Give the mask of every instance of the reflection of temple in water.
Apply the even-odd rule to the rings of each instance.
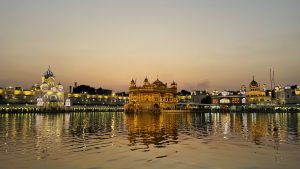
[[[113,135],[112,133],[117,131],[118,130],[123,130],[124,128],[123,120],[123,116],[124,115],[119,112],[100,112],[102,113],[96,112],[92,112],[86,113],[79,112],[75,113],[71,113],[70,118],[70,131],[73,136],[84,137],[84,135],[88,133],[89,134],[98,133],[103,135],[107,134],[109,135]]]
[[[176,144],[178,139],[178,134],[179,136],[178,130],[186,124],[190,124],[190,114],[173,114],[163,113],[157,114],[142,113],[138,114],[126,114],[126,122],[128,125],[128,139],[131,145],[140,144],[140,143],[147,146],[153,144],[157,147],[162,147],[171,144]]]
[[[165,113],[151,114],[147,113],[133,114],[126,114],[119,112],[90,112],[88,113],[42,114],[33,114],[29,113],[19,114],[0,114],[0,143],[4,143],[0,147],[0,154],[6,151],[11,154],[16,154],[20,153],[31,154],[31,158],[39,159],[46,158],[54,154],[60,157],[67,154],[71,151],[101,151],[101,147],[114,145],[114,141],[122,146],[127,146],[129,141],[130,148],[141,148],[138,146],[148,147],[153,146],[158,148],[178,143],[180,141],[185,141],[181,138],[187,136],[192,138],[201,139],[207,143],[215,141],[217,142],[230,139],[234,143],[238,138],[241,143],[272,147],[277,151],[281,143],[298,144],[299,136],[299,123],[300,113],[267,113],[263,114],[257,113]],[[26,149],[21,145],[27,145]]]

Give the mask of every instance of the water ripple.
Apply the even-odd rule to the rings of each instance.
[[[147,163],[159,164],[156,160],[174,160],[174,164],[182,160],[188,161],[193,164],[198,164],[198,162],[186,157],[198,157],[214,160],[225,158],[233,159],[242,156],[246,157],[250,160],[254,158],[271,158],[265,162],[273,163],[274,161],[284,163],[282,159],[292,163],[298,161],[294,159],[300,156],[300,134],[299,113],[272,113],[266,114],[244,113],[188,113],[152,114],[148,113],[142,114],[126,114],[119,112],[90,112],[88,113],[44,114],[0,114],[0,160],[4,167],[10,164],[17,168],[23,165],[28,168],[33,163],[37,163],[41,160],[53,160],[60,163],[87,161],[86,165],[95,165],[89,168],[97,168],[98,161],[109,163],[133,162],[141,165]],[[203,166],[209,166],[212,164],[202,161]],[[228,158],[225,154],[229,154]]]

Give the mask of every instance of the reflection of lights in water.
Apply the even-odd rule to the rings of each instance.
[[[252,113],[251,115],[252,119],[252,122],[255,123],[256,123],[256,113]]]
[[[213,122],[214,128],[213,126],[214,130],[213,133],[216,133],[218,127],[219,119],[219,113],[214,113],[212,114],[213,116]]]
[[[243,128],[243,132],[245,136],[248,132],[248,128],[247,123],[248,123],[247,118],[247,114],[243,113],[242,116]]]
[[[242,116],[243,126],[246,127],[247,127],[247,114],[243,113]]]
[[[221,118],[221,124],[224,129],[223,132],[223,134],[227,135],[228,133],[229,135],[229,127],[230,123],[229,125],[230,119],[230,114],[224,114],[226,115],[222,115]]]
[[[228,125],[227,121],[224,125],[224,130],[223,134],[226,134],[227,136],[228,132]],[[225,139],[225,136],[224,137]]]
[[[205,115],[205,122],[210,122],[210,114],[208,113],[203,114]]]
[[[112,133],[115,129],[115,120],[112,116],[111,125]]]
[[[182,152],[187,150],[186,147],[191,147],[191,151],[187,152],[198,151],[195,156],[214,151],[215,149],[205,150],[205,148],[217,147],[222,148],[223,153],[214,153],[212,157],[207,153],[208,158],[220,158],[226,153],[228,153],[228,158],[232,157],[230,160],[247,155],[253,155],[254,151],[260,153],[251,157],[251,159],[244,159],[249,161],[263,156],[267,159],[271,159],[273,155],[283,163],[282,157],[290,157],[290,155],[299,155],[300,151],[297,151],[299,147],[298,139],[299,129],[298,121],[300,114],[256,114],[256,124],[252,121],[253,117],[252,113],[236,114],[225,113],[189,114],[160,114],[159,116],[153,115],[128,115],[121,113],[90,113],[43,114],[9,115],[6,114],[0,115],[0,130],[6,138],[0,137],[3,147],[0,147],[0,158],[5,159],[2,157],[12,158],[8,161],[3,161],[1,165],[14,161],[18,165],[22,164],[21,160],[26,160],[32,163],[36,163],[37,159],[59,162],[68,161],[80,159],[82,163],[87,168],[92,168],[91,163],[95,164],[100,159],[108,160],[115,159],[115,163],[110,163],[111,167],[119,168],[113,165],[122,161],[120,154],[129,157],[123,160],[129,163],[136,159],[133,151],[142,151],[147,158],[166,154],[156,154],[154,153],[169,152],[175,148],[180,152],[176,156],[189,163],[192,158],[186,157]],[[279,130],[274,133],[273,128],[274,124],[279,124]],[[115,146],[120,147],[121,152],[125,149],[132,150],[121,153]],[[289,162],[297,157],[292,158],[284,158]],[[284,151],[286,156],[282,156],[282,149]],[[295,151],[287,151],[294,147]],[[207,144],[200,144],[201,140]],[[253,144],[257,141],[259,146]],[[95,155],[93,160],[90,155]],[[13,142],[17,143],[16,145],[10,144]],[[89,152],[83,155],[83,151]],[[230,137],[232,133],[235,137]],[[27,144],[22,144],[24,140]]]

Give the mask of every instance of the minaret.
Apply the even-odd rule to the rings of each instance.
[[[132,79],[130,83],[130,87],[136,87],[136,82]]]
[[[273,88],[271,90],[275,87],[275,79],[274,68],[273,71],[273,75],[272,79],[273,83]]]
[[[174,82],[174,79],[173,82],[171,84],[171,88],[177,88],[177,83]]]
[[[146,78],[144,80],[144,86],[149,85],[150,85],[149,81],[148,80],[147,75]]]
[[[270,67],[270,73],[269,71],[270,75],[270,88],[271,86],[270,90],[274,90],[272,89],[275,88],[275,79],[274,75],[275,77],[274,68],[272,70],[272,67]]]

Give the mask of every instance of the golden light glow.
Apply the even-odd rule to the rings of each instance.
[[[219,102],[217,98],[213,99],[212,100],[212,104],[218,104]]]
[[[47,91],[47,95],[52,95],[54,93],[51,91]]]
[[[28,96],[33,95],[33,91],[32,91],[27,90],[23,91],[24,95]]]
[[[129,89],[129,102],[125,107],[125,111],[147,110],[158,109],[175,109],[177,104],[177,85],[174,81],[171,85],[171,87],[167,87],[167,84],[162,83],[159,79],[158,81],[158,79],[151,84],[148,80],[148,78],[145,78],[143,86],[136,86],[136,82],[132,81]]]
[[[249,87],[249,91],[246,92],[247,100],[248,103],[267,103],[271,101],[271,96],[267,96],[265,91],[261,89],[259,84],[253,79],[254,80],[250,83]]]
[[[14,90],[14,95],[19,95],[23,92],[21,90]]]
[[[74,93],[76,94],[72,94],[68,97],[75,97],[76,98],[81,97],[81,94],[80,94]]]

